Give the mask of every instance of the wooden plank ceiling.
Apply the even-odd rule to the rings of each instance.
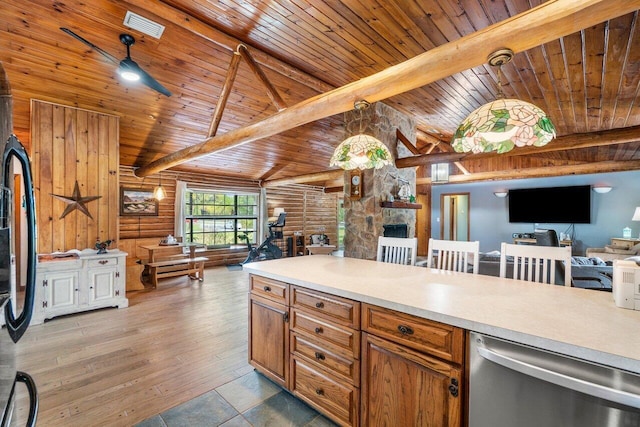
[[[29,141],[29,101],[33,98],[120,115],[120,163],[140,167],[205,139],[237,44],[244,43],[288,107],[370,75],[545,3],[538,0],[439,0],[331,1],[293,0],[270,2],[187,0],[64,0],[5,0],[0,7],[0,57],[12,85],[16,132],[22,140]],[[595,132],[597,137],[577,148],[506,156],[464,157],[459,163],[477,179],[510,178],[517,169],[531,168],[544,174],[565,173],[574,165],[579,172],[640,169],[640,110],[640,32],[637,13],[615,14],[618,2],[611,2],[612,19],[515,55],[513,62],[503,67],[505,95],[530,101],[544,109],[555,123],[562,144],[567,147]],[[326,171],[332,151],[344,137],[341,113],[262,139],[195,159],[173,168],[254,179],[283,179]],[[417,119],[420,150],[437,155],[448,150],[448,142],[459,123],[475,108],[495,98],[497,92],[496,71],[483,64],[383,101]],[[218,128],[218,135],[269,117],[277,112],[266,90],[245,61],[241,62]],[[169,98],[141,85],[123,83],[115,73],[115,66],[95,51],[58,29],[65,26],[119,59],[127,55],[117,36],[125,31],[136,38],[130,57],[174,94]],[[128,10],[167,27],[159,40],[122,25]],[[430,162],[428,154],[414,163]]]

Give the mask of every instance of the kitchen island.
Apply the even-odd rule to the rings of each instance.
[[[610,293],[559,286],[545,285],[488,276],[382,263],[364,260],[318,255],[320,256],[289,258],[243,265],[255,278],[278,281],[291,287],[293,291],[318,292],[317,298],[320,304],[329,296],[346,299],[337,302],[353,301],[362,304],[362,354],[362,361],[355,352],[353,362],[366,364],[368,312],[391,310],[401,317],[405,315],[434,322],[427,327],[442,325],[480,333],[640,374],[640,312],[617,308]],[[454,370],[450,377],[458,382],[456,371],[465,369],[454,348],[449,355],[435,357],[448,361]],[[359,421],[356,417],[338,421],[345,425],[357,425]],[[294,380],[287,379],[282,384],[296,393]],[[283,302],[281,309],[288,322],[288,302]],[[431,335],[436,336],[451,333],[452,338],[457,332],[443,330]],[[354,321],[348,326],[356,331],[360,324]],[[363,403],[367,385],[363,377]],[[357,395],[360,391],[356,385],[351,391]],[[376,336],[369,340],[379,347]],[[295,326],[291,326],[291,335],[295,337]],[[324,393],[324,389],[316,388],[316,393]],[[300,314],[307,315],[310,310],[302,310]],[[443,339],[442,343],[449,343],[449,338]],[[293,301],[291,312],[295,313]]]

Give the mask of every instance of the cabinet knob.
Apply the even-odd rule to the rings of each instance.
[[[271,292],[271,288],[268,286],[264,286],[263,289],[266,292]]]
[[[399,325],[397,328],[400,333],[404,335],[412,335],[414,332],[414,330],[410,327],[406,325]]]
[[[325,360],[325,355],[319,352],[315,352],[315,358],[318,360]]]
[[[103,265],[108,263],[110,261],[106,260],[101,260],[100,259],[99,264]]]
[[[321,327],[316,327],[315,329],[315,333],[320,334],[324,331],[323,330]]]
[[[316,308],[322,308],[324,307],[324,303],[322,302],[318,302],[315,304]]]
[[[316,394],[320,396],[324,395],[324,390],[319,388],[320,389],[317,389],[315,390]]]

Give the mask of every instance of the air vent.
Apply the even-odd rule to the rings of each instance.
[[[127,11],[123,24],[128,27],[141,32],[152,37],[159,39],[164,31],[165,27],[144,17],[134,13],[130,11]]]

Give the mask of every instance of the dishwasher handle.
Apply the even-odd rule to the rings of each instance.
[[[551,370],[498,353],[485,347],[477,347],[478,354],[485,359],[528,376],[542,380],[566,388],[599,398],[640,409],[640,395],[616,389],[556,372]]]

